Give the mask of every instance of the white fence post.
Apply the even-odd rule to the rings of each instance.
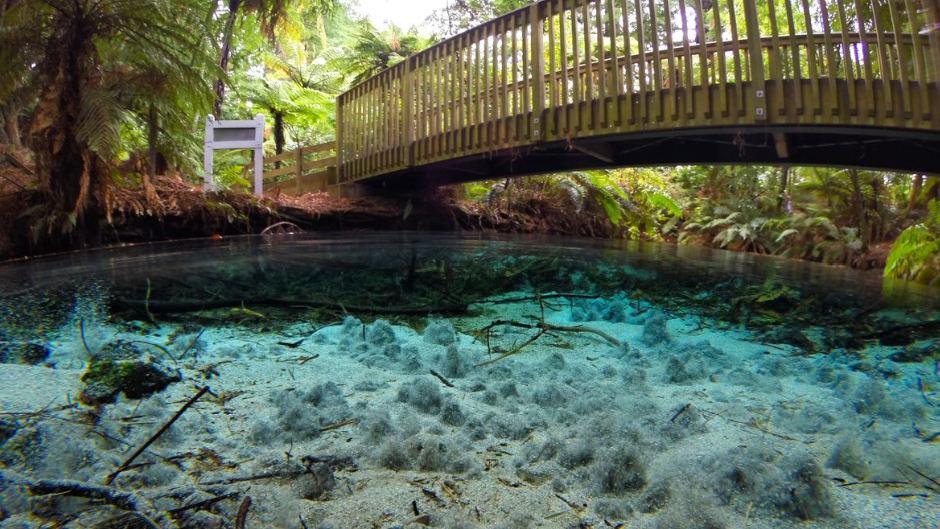
[[[213,134],[214,120],[214,116],[210,115],[206,117],[204,149],[204,170],[205,188],[209,191],[214,191],[213,172],[213,164],[214,160],[213,153],[213,149],[211,145]]]
[[[204,176],[207,190],[214,190],[213,172],[213,151],[219,149],[252,149],[254,164],[254,194],[260,197],[263,193],[263,139],[265,120],[263,114],[257,114],[253,120],[217,120],[212,116],[207,116],[205,129],[204,150]]]
[[[259,197],[263,195],[263,137],[265,122],[265,117],[261,114],[256,114],[255,119],[256,126],[255,133],[255,140],[257,145],[254,151],[254,194]]]

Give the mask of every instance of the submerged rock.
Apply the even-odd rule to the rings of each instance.
[[[456,333],[451,321],[444,319],[437,319],[431,321],[426,328],[423,334],[424,341],[430,343],[446,346],[456,343]]]
[[[19,428],[19,424],[15,422],[4,419],[0,419],[0,446],[16,434],[16,433]]]
[[[409,404],[418,410],[427,413],[437,413],[442,406],[443,398],[437,383],[426,377],[418,377],[411,383],[401,385],[398,392],[398,401]]]
[[[618,495],[643,489],[647,482],[647,471],[645,466],[634,452],[627,448],[622,447],[615,450],[597,464],[596,470],[597,484],[600,492]]]
[[[801,329],[794,326],[780,325],[772,328],[761,335],[761,340],[768,343],[792,345],[800,349],[806,354],[816,353],[819,348],[816,343],[807,336]]]
[[[51,352],[46,346],[39,344],[26,342],[21,344],[0,344],[0,363],[14,363],[32,365],[40,364],[50,356]]]
[[[151,363],[136,361],[115,361],[109,358],[95,357],[91,361],[81,379],[86,384],[79,398],[81,402],[91,405],[97,405],[114,402],[118,395],[122,393],[128,398],[137,399],[143,398],[163,390],[170,384],[182,380],[177,373],[169,373]]]
[[[834,509],[830,485],[817,462],[809,454],[797,452],[783,455],[769,447],[758,446],[737,448],[719,456],[708,471],[718,476],[714,490],[722,500],[743,510],[753,507],[801,520],[809,520],[823,518],[832,514]]]
[[[928,342],[909,345],[902,350],[893,354],[889,357],[892,361],[902,363],[917,363],[926,361],[930,359],[935,359],[940,358],[940,348],[935,342]]]
[[[336,487],[336,480],[333,472],[329,465],[322,463],[315,463],[308,468],[309,473],[303,474],[297,481],[295,485],[300,495],[303,499],[312,500],[322,499],[331,491]]]
[[[138,346],[134,343],[119,339],[107,343],[94,353],[96,357],[106,358],[110,360],[134,360],[141,357],[142,353]]]
[[[643,326],[641,341],[646,346],[651,347],[670,342],[671,338],[668,332],[667,327],[668,317],[661,312],[655,312]]]

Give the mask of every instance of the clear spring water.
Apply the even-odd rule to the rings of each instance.
[[[770,528],[940,528],[940,415],[939,294],[907,284],[882,285],[880,275],[744,254],[662,245],[557,239],[387,233],[291,235],[161,244],[74,254],[0,265],[0,527],[238,527],[254,528],[533,527]]]

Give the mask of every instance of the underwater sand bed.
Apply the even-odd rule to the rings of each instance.
[[[218,327],[176,337],[166,348],[175,361],[158,354],[150,360],[170,372],[178,367],[183,379],[144,399],[117,398],[91,412],[83,406],[47,412],[68,420],[49,420],[43,415],[17,420],[3,446],[5,527],[39,527],[31,512],[76,514],[74,527],[99,527],[120,509],[88,509],[68,496],[30,496],[16,481],[64,479],[98,485],[204,384],[213,391],[188,409],[111,487],[138,493],[159,513],[224,496],[201,510],[182,511],[175,518],[184,527],[222,527],[236,518],[243,496],[251,496],[247,527],[374,527],[821,527],[936,527],[940,522],[940,499],[927,477],[940,475],[937,445],[920,440],[910,429],[938,430],[937,412],[915,382],[932,366],[879,360],[863,370],[831,355],[792,356],[792,347],[761,343],[744,331],[715,330],[697,317],[671,318],[648,302],[609,320],[594,320],[590,308],[611,300],[562,300],[551,308],[532,302],[480,305],[473,316],[429,320],[422,331],[378,319],[368,324],[352,317],[319,330],[304,322],[270,334],[239,327]],[[4,378],[35,379],[15,390],[18,409],[41,410],[64,392],[75,399],[82,371],[3,365]],[[549,332],[504,360],[481,366],[532,338],[533,330],[496,325],[487,337],[470,335],[496,319],[581,329]],[[145,338],[161,345],[180,330],[166,323]],[[112,328],[102,332],[127,342],[141,337]],[[887,369],[896,375],[887,383],[864,372]],[[58,344],[79,356],[84,346],[64,338]],[[890,487],[859,481],[896,481]]]

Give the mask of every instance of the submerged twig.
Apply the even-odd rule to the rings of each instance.
[[[110,485],[117,476],[121,473],[154,442],[192,405],[209,390],[209,386],[204,386],[191,398],[155,433],[144,443],[137,449],[113,472],[106,477],[105,484]]]
[[[517,303],[542,300],[546,299],[559,298],[588,299],[595,299],[601,297],[601,296],[594,294],[555,293],[546,294],[530,296],[526,296],[511,298],[507,298],[485,299],[478,302],[479,303],[501,304],[508,303]]]
[[[234,525],[235,529],[244,529],[247,519],[248,512],[252,502],[251,497],[246,495],[239,507],[235,520]]]
[[[692,404],[691,403],[687,403],[679,409],[672,417],[669,421],[674,423],[678,417],[679,417],[684,413],[691,408]]]
[[[456,386],[448,380],[442,375],[434,369],[430,369],[430,374],[437,378],[439,380],[446,386],[452,388]]]
[[[788,441],[800,441],[798,439],[774,432],[761,426],[753,421],[749,422],[741,421],[729,418],[718,413],[705,410],[701,410],[706,414],[712,417],[719,417],[732,423],[757,430],[766,434]]]
[[[196,335],[187,347],[181,354],[179,358],[182,360],[196,345],[198,341],[205,332],[207,330],[203,327]]]
[[[203,509],[221,501],[233,498],[237,496],[239,492],[231,492],[224,494],[218,495],[211,498],[169,510],[168,513],[172,516],[180,514],[186,511]]]
[[[335,309],[354,312],[380,314],[445,314],[464,313],[467,308],[467,304],[459,304],[435,306],[406,306],[356,305],[324,300],[275,298],[251,298],[251,304],[255,306],[282,307],[303,307]],[[155,313],[181,313],[224,308],[241,308],[243,301],[232,299],[214,300],[149,301],[149,309]],[[142,300],[115,299],[113,304],[133,309],[143,309],[145,304]]]
[[[145,499],[132,492],[124,491],[109,487],[96,485],[72,480],[58,480],[44,479],[32,480],[14,473],[8,470],[0,469],[0,478],[6,482],[25,486],[32,495],[61,495],[72,496],[101,501],[119,509],[136,513],[146,526],[152,529],[161,529],[162,525],[157,520],[164,520],[165,516],[155,508]]]
[[[147,316],[150,322],[155,324],[156,320],[149,308],[149,303],[151,298],[152,290],[152,285],[149,276],[146,280],[145,310]]]
[[[542,319],[532,324],[510,320],[496,320],[476,332],[478,340],[481,335],[485,336],[488,350],[489,350],[489,334],[492,329],[499,326],[508,326],[526,329],[538,330],[539,331],[522,344],[502,353],[498,357],[476,364],[476,368],[492,364],[519,353],[526,347],[536,341],[548,332],[567,332],[595,334],[614,346],[618,346],[622,343],[616,338],[600,330],[580,325],[567,326],[549,323]]]
[[[143,340],[132,340],[126,343],[134,343],[148,345],[157,349],[164,353],[172,362],[177,369],[179,369],[178,359],[170,352],[168,348],[162,345],[155,343]]]
[[[346,419],[321,427],[320,430],[321,433],[334,430],[341,428],[345,426],[357,424],[359,420],[352,418],[354,419]]]
[[[85,323],[84,318],[80,318],[79,323],[80,336],[82,344],[90,359],[95,356],[88,344],[86,339],[85,332]]]

